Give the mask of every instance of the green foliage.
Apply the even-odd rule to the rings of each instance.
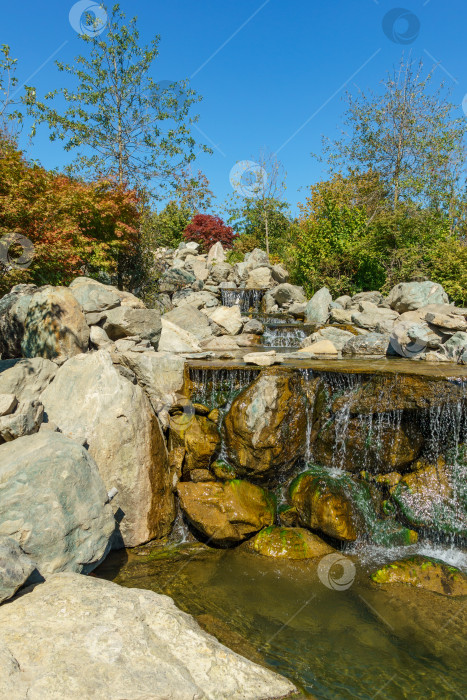
[[[154,37],[149,46],[141,46],[135,17],[126,24],[124,15],[116,4],[109,17],[105,32],[97,36],[79,35],[89,50],[85,56],[79,55],[71,65],[56,62],[59,71],[65,73],[67,86],[48,93],[42,102],[38,100],[34,87],[27,88],[26,104],[36,123],[47,123],[51,140],[62,139],[66,151],[79,150],[70,171],[94,176],[95,173],[116,179],[120,186],[127,184],[141,192],[154,194],[156,185],[161,187],[174,182],[173,175],[180,167],[194,159],[196,144],[189,127],[198,119],[189,115],[191,106],[200,99],[185,80],[163,88],[149,75],[159,52],[159,36]],[[55,106],[57,97],[67,105],[64,111]]]
[[[154,250],[159,247],[163,247],[176,248],[182,240],[182,236],[183,232],[193,216],[192,212],[185,203],[172,200],[159,212],[150,212],[145,215],[142,224],[142,230],[145,241],[149,249]]]

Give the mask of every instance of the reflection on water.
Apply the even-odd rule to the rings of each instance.
[[[170,548],[146,547],[112,554],[95,573],[122,585],[143,588],[170,595],[182,609],[198,617],[201,625],[236,651],[289,677],[313,697],[331,699],[373,698],[419,700],[464,697],[467,686],[463,640],[467,611],[466,600],[451,599],[410,587],[393,587],[389,593],[369,583],[368,572],[375,568],[375,561],[349,553],[356,565],[357,578],[351,587],[343,591],[333,590],[322,584],[317,574],[318,561],[298,562],[277,561],[247,552],[242,547],[232,550],[216,550],[197,543]]]

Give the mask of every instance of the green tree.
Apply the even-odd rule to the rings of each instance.
[[[0,132],[11,139],[14,139],[22,123],[23,115],[19,108],[21,103],[20,99],[15,99],[19,89],[16,74],[17,59],[12,58],[10,52],[10,47],[3,43],[0,48]],[[1,144],[3,147],[7,146],[9,139],[3,139]]]
[[[416,67],[411,60],[402,60],[397,68],[382,81],[382,89],[378,92],[362,92],[356,97],[348,95],[348,107],[344,122],[344,137],[338,140],[325,143],[325,149],[332,172],[346,172],[350,170],[377,172],[389,195],[393,208],[408,202],[426,204],[449,211],[455,206],[461,185],[461,168],[465,159],[465,137],[467,126],[465,118],[455,114],[459,107],[451,103],[444,84],[436,87],[433,80],[434,69],[426,74],[421,61]]]
[[[237,198],[232,199],[227,208],[228,222],[236,233],[234,248],[236,251],[245,253],[256,247],[267,249],[272,257],[283,258],[287,247],[291,244],[293,225],[288,204],[282,200],[272,198],[265,201],[253,198],[246,198],[241,201]],[[264,216],[265,208],[267,212],[267,217]]]
[[[79,150],[70,168],[72,172],[113,177],[121,185],[125,184],[143,193],[155,194],[156,188],[173,183],[173,174],[195,158],[196,143],[189,128],[199,117],[189,115],[191,106],[200,99],[185,80],[163,87],[151,75],[153,64],[159,53],[159,36],[155,36],[148,46],[141,46],[135,17],[125,24],[125,15],[117,5],[112,8],[104,34],[91,33],[80,35],[80,39],[89,47],[88,56],[77,56],[72,65],[56,62],[59,71],[76,81],[76,88],[63,87],[48,93],[43,101],[38,100],[34,88],[29,87],[26,100],[29,111],[35,120],[33,133],[37,124],[46,123],[49,127],[51,140],[62,139],[66,151]],[[67,106],[63,112],[56,105],[56,97],[63,98]]]

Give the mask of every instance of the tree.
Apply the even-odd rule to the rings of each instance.
[[[452,104],[443,84],[436,88],[433,84],[433,69],[425,77],[422,61],[415,67],[412,61],[401,60],[399,67],[382,82],[382,90],[377,93],[372,92],[362,93],[356,98],[349,94],[343,139],[326,143],[325,149],[332,172],[346,172],[353,170],[360,172],[372,171],[378,173],[384,186],[390,195],[393,208],[408,202],[423,204],[430,203],[434,206],[448,211],[453,207],[461,184],[460,172],[464,159],[464,142],[467,126],[465,118],[455,116],[456,105]]]
[[[16,90],[18,83],[16,72],[17,59],[11,58],[10,52],[10,48],[7,44],[2,44],[0,50],[0,133],[9,136],[11,140],[16,134],[22,122],[23,117],[22,113],[18,108],[20,104],[20,100],[15,100]],[[8,145],[8,140],[2,139],[2,144],[4,148]]]
[[[125,25],[125,15],[116,4],[110,15],[105,33],[97,35],[91,32],[79,36],[89,47],[89,56],[79,55],[71,66],[56,61],[58,69],[77,82],[75,89],[65,87],[48,93],[43,102],[38,100],[34,88],[28,87],[26,101],[30,113],[35,119],[34,131],[37,123],[47,123],[51,131],[50,138],[63,140],[65,151],[80,150],[70,167],[70,172],[110,178],[115,178],[120,187],[126,185],[143,193],[155,193],[155,184],[161,187],[171,182],[175,172],[195,158],[196,143],[190,131],[190,125],[197,121],[197,117],[189,117],[191,105],[201,100],[185,81],[164,86],[154,80],[150,73],[158,53],[160,37],[156,36],[147,47],[140,46],[135,17]],[[54,104],[58,95],[65,100],[67,107],[62,113]]]
[[[275,154],[269,152],[262,148],[255,162],[249,161],[240,162],[231,180],[235,190],[239,196],[243,198],[245,208],[256,209],[260,213],[264,234],[266,253],[270,255],[270,236],[271,220],[277,210],[277,205],[285,190],[285,174],[283,166]]]
[[[140,205],[136,192],[123,189],[114,182],[105,179],[91,183],[80,182],[61,174],[50,172],[35,164],[28,163],[21,152],[11,146],[0,160],[0,236],[14,233],[26,237],[34,245],[34,256],[30,265],[19,270],[6,264],[1,264],[0,294],[6,292],[14,284],[21,282],[32,282],[36,284],[68,284],[76,275],[85,274],[110,280],[117,276],[122,280],[121,270],[125,260],[134,255],[137,248]]]
[[[193,217],[191,222],[185,229],[183,235],[186,240],[200,243],[205,252],[213,245],[219,241],[224,247],[231,248],[234,235],[233,229],[225,224],[220,217],[203,214],[198,214]]]
[[[255,247],[266,248],[266,238],[268,238],[269,255],[282,259],[292,242],[293,223],[289,213],[289,204],[281,200],[271,199],[267,202],[267,219],[264,215],[264,203],[260,200],[248,198],[239,203],[234,200],[232,204],[227,210],[229,215],[228,222],[233,228],[236,234],[234,248],[247,252]]]

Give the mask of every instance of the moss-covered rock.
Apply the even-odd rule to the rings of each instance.
[[[264,556],[279,558],[293,559],[298,560],[324,556],[336,550],[316,535],[303,528],[270,526],[260,531],[253,539],[249,541],[249,546],[256,552]]]
[[[222,481],[232,480],[237,478],[236,472],[234,468],[226,462],[222,460],[217,460],[211,465],[210,469],[216,478]]]
[[[299,374],[281,369],[263,370],[259,377],[235,399],[224,421],[225,429],[226,445],[230,459],[238,466],[239,473],[257,478],[270,478],[277,475],[278,470],[289,467],[304,453],[306,440],[306,399]]]
[[[219,430],[215,423],[214,423],[205,416],[181,414],[178,417],[176,414],[171,422],[170,435],[170,445],[171,449],[178,447],[184,447],[186,451],[183,467],[183,474],[185,475],[192,470],[197,469],[208,469],[211,463],[215,458],[219,452],[221,444],[221,438]]]
[[[421,588],[444,595],[453,596],[467,595],[467,576],[456,568],[434,559],[418,555],[390,563],[371,574],[372,581],[380,585],[404,584]]]
[[[275,500],[272,494],[260,487],[243,480],[234,480],[226,482],[207,482],[201,483],[183,482],[178,484],[177,490],[180,500],[180,504],[188,519],[197,530],[214,543],[223,544],[231,544],[243,541],[265,527],[269,526],[274,522],[275,510]]]

